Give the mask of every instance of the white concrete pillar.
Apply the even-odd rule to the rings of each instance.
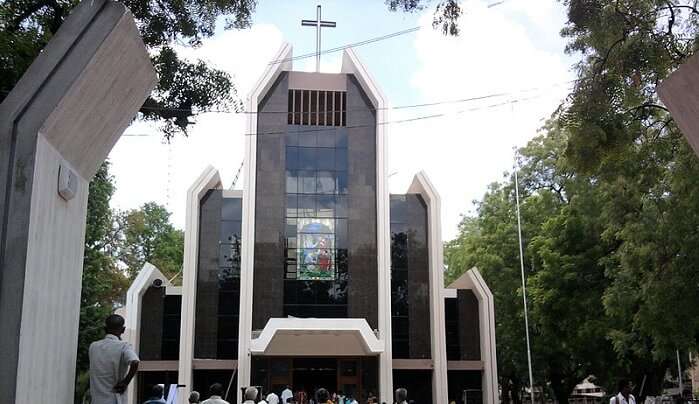
[[[3,402],[73,402],[73,396],[87,199],[89,182],[155,85],[156,79],[149,57],[130,12],[121,4],[104,0],[89,0],[78,5],[0,106],[0,230],[0,358],[0,387]]]

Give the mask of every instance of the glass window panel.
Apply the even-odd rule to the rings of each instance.
[[[298,142],[299,146],[308,147],[317,147],[317,134],[315,128],[306,128],[299,129],[298,136]]]
[[[302,124],[301,123],[301,111],[302,99],[301,101],[302,94],[301,90],[294,90],[294,123],[298,125]]]
[[[292,170],[294,170],[300,168],[299,166],[298,159],[298,149],[300,148],[291,146],[290,147],[286,147],[286,168]]]
[[[295,237],[288,237],[286,240],[286,247],[289,248],[297,248],[297,238]]]
[[[343,218],[348,216],[348,201],[347,196],[338,196],[336,197],[335,206],[335,216],[339,218]]]
[[[316,217],[316,200],[315,196],[301,195],[298,198],[298,217]]]
[[[289,194],[288,196],[287,194],[286,212],[286,216],[290,217],[294,217],[298,216],[298,210],[297,199],[298,199],[296,194]]]
[[[345,128],[337,128],[336,131],[336,147],[339,148],[347,148],[348,146],[347,129]]]
[[[326,104],[327,100],[326,91],[319,91],[319,116],[318,125],[325,125],[326,123],[326,116],[325,118],[326,110]]]
[[[303,171],[299,173],[299,192],[308,194],[309,193],[316,193],[316,183],[315,172],[311,171]]]
[[[336,241],[336,248],[348,248],[348,240],[347,223],[347,219],[336,219],[336,227],[335,231]]]
[[[297,127],[295,126],[291,126],[291,125],[287,127],[287,132],[285,136],[286,138],[286,146],[298,146],[299,139],[298,138]]]
[[[241,220],[242,214],[242,198],[223,198],[222,205],[222,220]]]
[[[321,196],[317,198],[317,211],[319,217],[333,217],[335,210],[335,196]]]
[[[287,108],[288,114],[288,124],[292,124],[293,122],[293,90],[289,90],[288,93],[288,110]]]
[[[341,92],[334,92],[334,120],[335,126],[341,126]]]
[[[317,152],[317,165],[318,169],[325,170],[335,170],[335,156],[334,149],[325,148],[319,148]]]
[[[286,221],[286,234],[287,236],[296,235],[297,233],[296,226],[297,220],[288,218]]]
[[[299,192],[298,187],[298,183],[297,172],[293,171],[287,171],[286,174],[286,192],[289,193],[295,193]]]
[[[310,120],[310,125],[317,125],[317,114],[318,108],[317,110],[318,104],[317,106],[318,100],[318,91],[310,91],[310,113],[311,111]]]
[[[347,111],[346,104],[346,92],[342,92],[342,126],[346,126],[347,125],[346,116],[346,109]]]
[[[346,194],[348,191],[348,185],[347,172],[345,171],[339,171],[335,173],[336,175],[337,184],[336,185],[337,189],[337,193],[342,194]]]
[[[221,230],[220,241],[226,243],[234,242],[235,238],[239,240],[241,233],[241,222],[238,220],[221,220]]]
[[[314,291],[312,286],[314,282],[304,281],[300,281],[298,282],[294,282],[297,294],[297,300],[299,304],[315,304],[315,296]]]
[[[334,172],[328,171],[319,171],[317,175],[317,193],[321,193],[325,194],[330,193],[335,193],[335,176]]]
[[[327,129],[319,130],[317,133],[317,146],[320,147],[335,148],[335,130],[329,128]]]
[[[335,167],[337,170],[348,171],[347,149],[335,149]]]
[[[304,125],[308,125],[309,123],[309,107],[308,109],[309,101],[309,91],[307,90],[303,90],[302,93],[302,104],[301,108],[302,112],[302,124]]]
[[[315,170],[317,166],[316,159],[317,161],[316,154],[316,148],[306,147],[297,148],[299,152],[298,157],[298,168],[302,169],[311,170]]]

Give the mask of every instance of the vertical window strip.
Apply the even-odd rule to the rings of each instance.
[[[346,92],[342,92],[342,98],[341,121],[341,125],[339,126],[346,126]]]

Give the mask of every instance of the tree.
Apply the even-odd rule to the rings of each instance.
[[[153,202],[145,203],[140,209],[127,211],[119,216],[120,229],[122,236],[119,258],[126,265],[129,276],[133,279],[147,261],[153,264],[168,278],[172,278],[180,272],[182,267],[184,244],[184,235],[182,231],[174,228],[170,221],[170,214],[166,208]]]
[[[520,150],[521,208],[529,300],[530,327],[535,375],[538,386],[548,387],[559,402],[566,403],[576,384],[589,375],[607,376],[610,370],[616,368],[616,356],[607,337],[609,322],[604,313],[602,297],[606,286],[605,267],[599,262],[611,249],[601,239],[604,226],[598,215],[600,201],[598,187],[589,177],[578,175],[567,162],[564,153],[568,137],[555,120],[545,126],[543,133]],[[517,402],[522,385],[528,383],[519,256],[515,210],[513,177],[509,177],[502,183],[493,185],[478,206],[477,217],[464,219],[458,240],[447,244],[448,279],[454,278],[457,273],[474,265],[479,268],[493,291],[495,299],[499,371],[505,399]]]
[[[656,94],[656,86],[697,48],[699,12],[692,3],[642,0],[571,0],[564,3],[568,6],[568,22],[562,33],[569,39],[568,51],[581,53],[584,57],[578,66],[578,80],[561,120],[570,135],[566,153],[575,168],[594,177],[603,193],[600,215],[605,223],[603,241],[615,249],[602,260],[611,285],[605,291],[603,300],[606,313],[613,321],[610,337],[622,362],[639,384],[646,377],[646,388],[658,393],[667,368],[677,350],[696,350],[699,334],[699,325],[694,310],[699,303],[696,239],[699,224],[698,185],[699,164]],[[645,366],[641,372],[632,363]]]

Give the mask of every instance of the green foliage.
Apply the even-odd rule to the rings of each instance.
[[[631,377],[638,387],[645,380],[644,394],[659,394],[664,377],[677,351],[697,350],[699,323],[694,309],[699,306],[699,182],[699,162],[656,96],[656,86],[696,48],[699,11],[692,6],[668,0],[567,0],[568,22],[561,33],[569,39],[568,50],[582,55],[574,90],[542,135],[521,150],[522,213],[535,371],[540,382],[544,380],[559,401],[564,403],[574,384],[591,373],[610,390],[619,376]],[[464,218],[458,239],[447,244],[448,279],[473,266],[478,266],[494,290],[497,314],[498,348],[503,388],[524,381],[521,306],[516,237],[511,178],[492,186],[478,206],[477,217]]]
[[[151,202],[145,204],[139,209],[126,212],[120,215],[119,220],[123,240],[119,255],[120,260],[126,265],[129,276],[133,279],[147,261],[157,267],[166,277],[171,278],[178,274],[182,268],[184,241],[184,235],[182,231],[174,228],[170,221],[170,213],[163,206]]]

